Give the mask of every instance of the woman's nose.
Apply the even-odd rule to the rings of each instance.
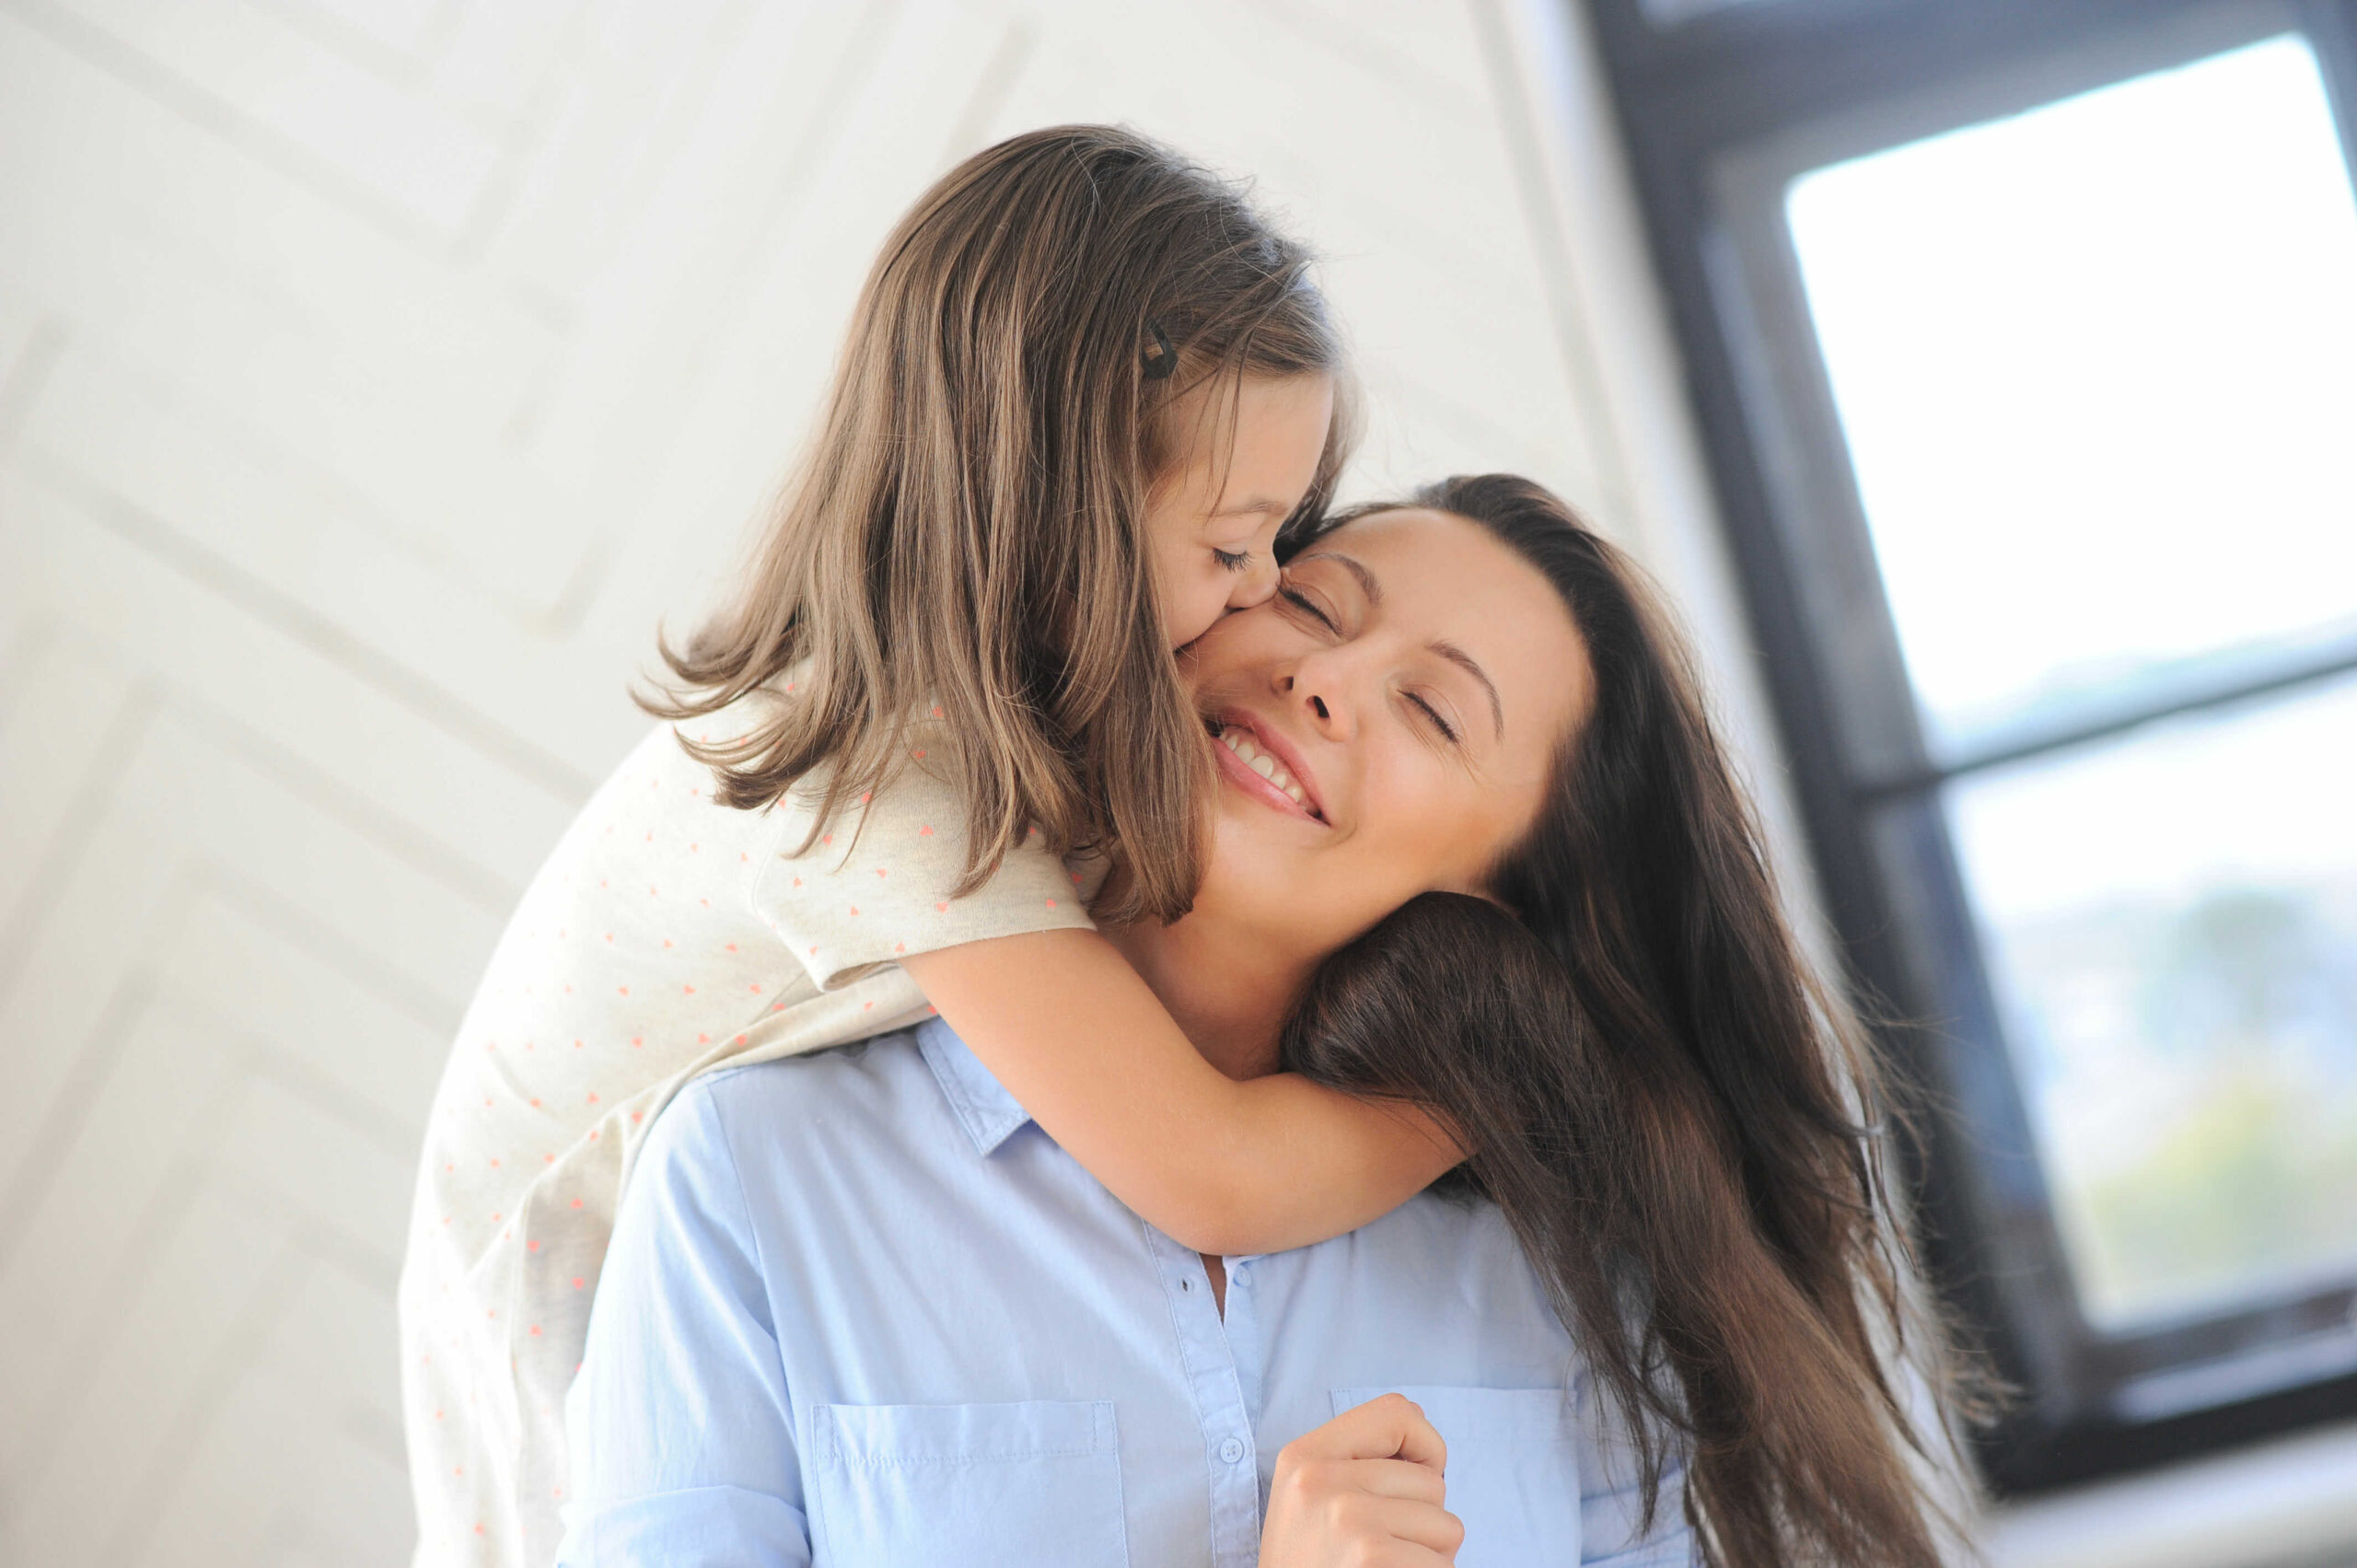
[[[1297,665],[1284,679],[1286,694],[1318,735],[1329,740],[1342,740],[1352,733],[1354,706],[1347,698],[1341,671],[1321,655],[1313,655]]]

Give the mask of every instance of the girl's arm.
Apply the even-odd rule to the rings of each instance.
[[[1122,1202],[1180,1244],[1210,1255],[1260,1254],[1312,1245],[1387,1214],[1463,1157],[1441,1125],[1417,1106],[1355,1098],[1289,1073],[1234,1081],[1206,1061],[1126,960],[1104,937],[1086,930],[1051,930],[975,942],[902,958],[904,967],[962,1040],[1051,1137]]]

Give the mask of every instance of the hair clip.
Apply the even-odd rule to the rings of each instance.
[[[1176,352],[1159,322],[1150,319],[1146,324],[1154,342],[1154,351],[1144,357],[1142,364],[1142,376],[1144,380],[1152,381],[1167,378],[1174,373],[1177,366]]]

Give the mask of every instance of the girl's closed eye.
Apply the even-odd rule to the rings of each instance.
[[[1218,564],[1224,569],[1232,573],[1239,573],[1246,569],[1251,560],[1251,553],[1248,550],[1234,552],[1213,546],[1212,552]]]

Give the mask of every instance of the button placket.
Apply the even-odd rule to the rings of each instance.
[[[1252,1568],[1257,1562],[1260,1504],[1250,1422],[1236,1360],[1201,1258],[1140,1221],[1166,1293],[1203,1439],[1208,1481],[1213,1561],[1216,1568]],[[1232,1282],[1229,1298],[1232,1312],[1235,1299]]]
[[[1255,1288],[1257,1255],[1225,1260],[1227,1276],[1226,1308],[1223,1324],[1225,1339],[1243,1399],[1248,1426],[1244,1434],[1248,1447],[1257,1446],[1257,1428],[1264,1405],[1263,1376],[1265,1364]]]

